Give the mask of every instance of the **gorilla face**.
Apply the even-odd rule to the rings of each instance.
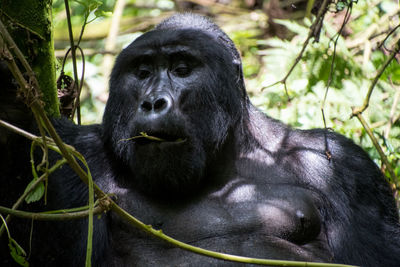
[[[132,171],[132,182],[139,188],[152,195],[175,192],[189,192],[198,186],[209,166],[223,145],[230,132],[240,118],[243,104],[239,87],[240,77],[231,54],[214,36],[197,29],[171,30],[154,30],[143,35],[124,50],[118,58],[110,80],[110,96],[104,116],[104,138],[118,158]],[[157,140],[142,138],[127,139],[141,135],[143,132]]]

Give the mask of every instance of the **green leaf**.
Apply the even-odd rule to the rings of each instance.
[[[23,248],[12,238],[9,238],[9,243],[8,245],[10,249],[10,253],[13,259],[21,266],[27,267],[29,266],[29,262],[26,261],[26,255],[27,255]]]
[[[74,2],[76,2],[88,9],[89,5],[91,1],[88,1],[84,2],[86,1],[74,0]]]
[[[88,1],[89,12],[90,12],[96,9],[102,5],[102,2],[100,1],[94,0],[90,0],[92,1]]]
[[[101,17],[110,17],[112,16],[112,12],[106,11],[99,9],[98,9],[94,11],[94,14],[96,18]]]
[[[35,202],[39,200],[43,197],[45,191],[45,187],[43,182],[40,182],[36,187],[35,189],[34,189],[26,196],[25,201],[28,203]],[[26,192],[36,180],[32,180],[28,185],[25,190]]]
[[[83,0],[74,0],[74,2],[76,2],[85,7],[85,9],[87,9],[89,13],[93,11],[99,7],[103,4],[101,1],[95,0],[81,1]]]
[[[307,36],[309,29],[309,28],[299,24],[299,23],[292,21],[280,19],[274,19],[273,21],[278,24],[285,26],[288,30],[299,35]]]

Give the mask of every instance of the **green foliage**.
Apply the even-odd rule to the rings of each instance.
[[[25,200],[29,205],[29,203],[39,201],[43,196],[45,192],[45,187],[43,182],[41,182],[26,196]],[[37,180],[32,180],[28,185],[26,188],[25,193],[29,188],[33,187],[32,186],[36,181]]]
[[[26,261],[26,257],[27,255],[23,248],[12,238],[10,236],[9,240],[9,244],[8,245],[10,249],[10,253],[12,257],[15,261],[17,263],[21,266],[28,267],[29,265],[30,264]]]
[[[267,47],[259,52],[263,60],[262,74],[257,77],[257,82],[251,80],[248,84],[260,86],[264,90],[253,96],[253,101],[270,115],[299,128],[305,128],[324,127],[321,110],[323,106],[327,121],[327,126],[349,137],[362,146],[377,163],[381,164],[380,157],[361,124],[355,119],[350,119],[353,106],[361,106],[366,96],[367,91],[378,70],[386,59],[398,37],[396,32],[384,41],[388,50],[378,49],[379,40],[372,38],[370,49],[362,42],[355,46],[356,41],[365,39],[366,28],[371,27],[367,33],[372,35],[374,31],[383,32],[373,24],[378,21],[382,27],[389,28],[390,19],[382,20],[382,15],[392,10],[381,7],[387,5],[389,1],[382,1],[377,7],[373,8],[367,2],[359,7],[355,6],[354,14],[359,14],[357,19],[346,26],[351,35],[346,37],[340,36],[337,43],[334,62],[332,61],[334,53],[334,42],[337,36],[337,29],[342,25],[333,25],[330,19],[325,19],[319,42],[309,44],[301,60],[287,80],[287,89],[292,100],[288,101],[282,84],[271,85],[283,78],[289,70],[301,49],[306,38],[311,24],[308,20],[301,22],[278,20],[276,22],[283,25],[295,34],[291,41],[275,38],[259,41],[260,45]],[[396,174],[400,172],[399,160],[400,148],[400,123],[397,117],[393,124],[389,122],[400,115],[394,104],[397,90],[394,86],[400,84],[400,66],[395,59],[384,72],[374,90],[368,108],[363,114],[373,131],[389,160]],[[327,92],[327,88],[330,75],[332,79]],[[323,104],[325,93],[327,97],[324,107]],[[384,39],[385,35],[381,34],[380,40]],[[394,107],[394,115],[389,115]]]
[[[389,77],[394,84],[400,84],[400,64],[396,61],[392,61],[389,65],[385,70],[383,74],[380,78],[380,80],[384,81],[388,81]],[[372,55],[372,62],[375,68],[379,68],[383,63],[386,59],[387,55],[386,55],[381,51],[375,51]]]
[[[250,77],[256,75],[259,71],[261,67],[261,63],[257,56],[258,52],[257,41],[256,36],[260,34],[260,30],[248,29],[243,30],[235,31],[230,34],[230,37],[234,42],[239,50],[242,51],[242,55],[243,69],[245,77]]]
[[[88,23],[91,21],[95,20],[96,18],[109,16],[113,13],[101,9],[102,4],[103,5],[102,1],[94,0],[80,1],[82,0],[73,0],[73,1],[78,3],[84,7],[84,17],[85,23]],[[87,20],[90,14],[92,14],[95,16],[88,22],[87,21]]]
[[[18,244],[16,240],[12,238],[10,233],[6,222],[2,215],[0,213],[0,217],[1,221],[5,228],[8,236],[8,245],[10,250],[10,254],[16,263],[18,263],[20,266],[27,267],[29,266],[29,261],[28,263],[26,259],[27,255],[24,249]]]

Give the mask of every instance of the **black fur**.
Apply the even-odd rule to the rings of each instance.
[[[54,125],[65,142],[72,145],[85,156],[95,181],[105,192],[116,194],[119,205],[143,221],[182,241],[208,249],[239,255],[262,258],[343,263],[365,266],[399,266],[400,257],[398,212],[390,189],[378,168],[358,146],[343,136],[323,130],[295,130],[263,114],[250,103],[245,91],[240,56],[231,40],[215,24],[203,17],[190,14],[178,14],[163,22],[153,30],[143,35],[122,51],[117,60],[110,79],[110,94],[102,125],[78,126],[64,119],[55,120]],[[203,266],[232,264],[183,251],[153,238],[132,227],[111,212],[95,218],[93,266]],[[85,258],[87,220],[63,222],[34,222],[31,261],[34,266],[82,266]],[[87,188],[68,166],[64,166],[50,177],[47,209],[70,208],[85,205],[87,201]],[[27,170],[13,166],[18,161],[14,158],[3,160],[1,182],[1,205],[11,205],[28,180]],[[31,222],[14,219],[10,224],[11,234],[27,249]],[[27,147],[10,139],[12,135],[8,135],[1,143],[1,151],[9,152],[16,148]],[[3,266],[11,265],[12,260],[7,256],[6,239],[3,234],[0,261]],[[153,141],[143,138],[129,139],[141,135],[141,131],[164,141]],[[12,122],[21,122],[20,116],[8,116]],[[13,172],[24,172],[24,179],[17,179]],[[325,152],[328,147],[333,157],[328,159]],[[3,114],[9,114],[10,108],[6,105]],[[30,121],[21,124],[29,128]],[[52,163],[58,157],[52,154]],[[44,209],[36,206],[29,209]],[[13,88],[8,82],[6,88]]]

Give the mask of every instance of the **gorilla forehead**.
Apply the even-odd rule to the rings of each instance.
[[[155,54],[170,54],[180,52],[189,53],[198,58],[204,58],[208,56],[217,56],[231,59],[231,52],[214,36],[202,30],[189,28],[191,29],[173,29],[153,30],[142,35],[133,42],[122,52],[120,57],[125,58],[127,54],[131,58],[135,56],[143,56]]]
[[[233,42],[224,31],[221,30],[216,24],[206,17],[191,13],[182,13],[180,14],[176,14],[165,20],[156,26],[156,29],[164,30],[169,29],[195,29],[203,31],[208,33],[218,39],[218,43],[219,41],[223,47],[228,49],[232,56],[234,60],[235,64],[241,64],[240,54],[236,48]]]

